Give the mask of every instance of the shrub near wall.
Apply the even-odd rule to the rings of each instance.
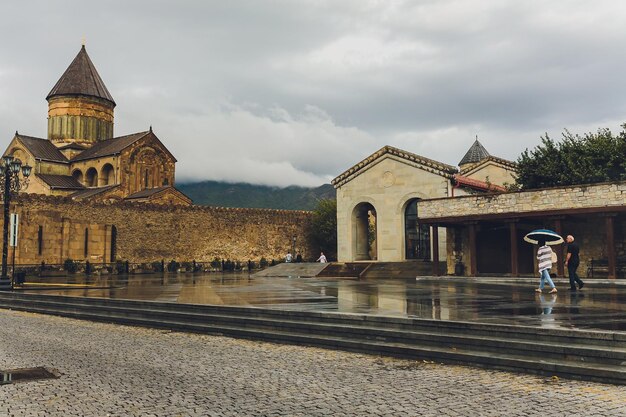
[[[313,254],[306,232],[311,218],[311,212],[266,209],[166,206],[137,203],[98,203],[76,202],[68,198],[26,194],[22,194],[15,201],[13,210],[20,214],[20,239],[16,257],[16,263],[62,263],[67,258],[97,262],[110,261],[111,251],[111,227],[116,227],[116,258],[139,262],[151,262],[162,259],[173,259],[179,262],[185,261],[210,262],[216,258],[240,260],[282,259],[291,246],[293,236],[297,237],[299,252]],[[88,241],[88,255],[84,257],[85,241]],[[43,238],[40,242],[39,226],[43,226]]]

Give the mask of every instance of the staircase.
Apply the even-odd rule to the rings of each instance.
[[[388,356],[477,366],[481,367],[626,385],[626,333],[517,326],[333,313],[292,311],[222,306],[187,305],[172,303],[58,296],[12,292],[0,292],[0,307],[90,320],[211,334],[220,334],[234,337],[283,343],[305,345]]]
[[[354,278],[358,278],[374,263],[366,262],[353,262],[351,263],[332,263],[317,275],[317,277],[327,277]]]
[[[371,267],[361,276],[361,278],[374,279],[394,278],[405,279],[414,279],[418,276],[433,276],[432,263],[431,261],[415,260],[414,261],[396,262],[381,262],[373,263]],[[439,268],[440,274],[445,275],[446,267],[446,262],[440,262]]]

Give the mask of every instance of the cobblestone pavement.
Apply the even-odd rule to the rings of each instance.
[[[223,337],[180,333],[106,324],[4,310],[0,310],[0,369],[42,366],[54,368],[63,373],[59,379],[26,382],[0,386],[0,416],[533,416],[626,416],[626,387],[576,381],[560,380],[464,367],[393,359],[313,348],[254,342]]]

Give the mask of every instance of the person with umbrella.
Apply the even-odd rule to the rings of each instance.
[[[523,238],[527,242],[540,245],[537,252],[538,268],[540,275],[540,282],[539,287],[534,291],[541,293],[544,287],[546,280],[552,289],[551,289],[550,293],[556,293],[557,291],[555,285],[550,276],[549,272],[552,267],[553,259],[553,250],[547,245],[554,245],[563,243],[563,238],[553,231],[545,229],[539,229],[529,233]]]

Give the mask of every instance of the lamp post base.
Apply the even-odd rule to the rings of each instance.
[[[0,291],[4,290],[4,291],[13,289],[11,279],[9,278],[4,278],[0,277]]]

